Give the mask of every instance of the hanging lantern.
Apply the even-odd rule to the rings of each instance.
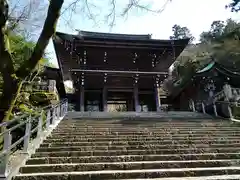
[[[104,52],[104,62],[107,62],[107,52]]]

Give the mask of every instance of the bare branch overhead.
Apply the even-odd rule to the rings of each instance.
[[[33,36],[40,33],[39,31],[43,25],[45,16],[45,6],[46,4],[41,1],[35,0],[13,0],[15,1],[10,1],[9,6],[9,12],[10,10],[8,17],[8,29],[16,33],[20,33],[24,35],[27,32]]]
[[[73,0],[63,9],[61,15],[65,17],[62,19],[66,20],[67,25],[68,24],[72,18],[73,14],[82,13],[79,15],[85,16],[89,19],[93,21],[95,25],[97,24],[97,20],[98,18],[103,16],[103,17],[105,21],[110,27],[114,27],[117,17],[121,17],[119,18],[128,16],[129,12],[133,10],[142,10],[147,12],[156,13],[160,13],[165,9],[167,5],[172,0],[161,0],[164,2],[163,6],[155,8],[152,8],[152,0],[149,4],[147,0],[129,0],[125,3],[121,0],[107,0],[103,1],[99,4],[98,1],[90,0]],[[66,12],[67,14],[67,19],[66,16]]]
[[[40,59],[41,59],[48,44],[50,39],[54,33],[55,31],[57,21],[60,15],[60,11],[64,0],[57,0],[53,1],[50,1],[49,9],[48,10],[48,14],[44,24],[44,26],[40,35],[37,42],[32,54],[29,60],[26,61],[23,66],[21,66],[19,70],[16,73],[17,77],[22,78],[22,79],[32,72],[32,71],[38,63]]]

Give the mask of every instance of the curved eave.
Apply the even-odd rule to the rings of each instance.
[[[214,67],[215,63],[214,61],[210,63],[202,69],[196,72],[196,74],[199,74],[210,71],[213,67]]]
[[[175,46],[180,46],[184,48],[185,48],[188,43],[190,39],[172,40],[154,39],[145,40],[141,39],[123,39],[107,38],[101,37],[103,38],[85,37],[77,35],[68,34],[60,32],[56,32],[55,37],[53,40],[56,42],[54,43],[60,43],[63,41],[68,41],[73,42],[74,40],[81,41],[97,41],[95,42],[102,41],[110,41],[118,43],[136,43],[153,44],[151,45],[157,44],[166,45],[170,47]]]

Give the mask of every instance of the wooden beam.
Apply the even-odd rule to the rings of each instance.
[[[89,44],[102,45],[100,44],[110,45],[114,46],[115,45],[134,46],[150,46],[155,47],[153,46],[162,47],[168,47],[170,50],[173,47],[185,47],[185,44],[176,44],[176,43],[172,45],[171,41],[162,42],[154,40],[152,40],[149,42],[119,42],[106,40],[104,41],[88,40],[83,40],[85,39],[76,42],[76,47],[80,45],[80,46],[83,45]]]
[[[135,71],[122,71],[106,70],[92,70],[76,69],[72,69],[69,71],[74,72],[79,72],[94,73],[101,73],[116,74],[116,73],[119,74],[137,74],[141,75],[139,74],[154,75],[168,75],[168,72],[151,72]]]
[[[162,48],[164,47],[160,47],[144,46],[136,46],[136,44],[134,45],[128,46],[130,45],[113,45],[97,44],[82,44],[76,47],[79,47],[77,48],[87,47],[91,47],[104,48],[108,48],[123,49],[140,49],[155,50],[163,50],[167,48],[168,48],[168,47]],[[170,50],[171,47],[169,47],[169,50]]]

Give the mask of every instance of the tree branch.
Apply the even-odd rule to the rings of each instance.
[[[36,45],[30,58],[30,59],[25,62],[19,69],[16,73],[17,77],[23,79],[30,74],[37,64],[42,57],[51,37],[54,35],[57,22],[60,15],[60,11],[63,4],[64,0],[51,0],[50,3],[48,10],[47,17],[44,24],[43,29],[38,40]]]
[[[162,7],[162,8],[154,10],[154,9],[148,7],[147,5],[141,4],[141,0],[129,0],[128,4],[126,6],[123,10],[121,14],[121,16],[126,16],[131,9],[135,8],[144,10],[148,12],[156,13],[160,13],[164,10],[168,3],[172,1],[173,0],[166,0],[166,1]]]
[[[109,0],[111,8],[109,14],[106,15],[106,22],[109,22],[110,21],[109,25],[111,28],[115,25],[116,15],[116,0]]]
[[[101,3],[101,4],[96,3],[96,4],[91,3],[91,0],[72,0],[66,8],[64,8],[61,15],[62,15],[67,12],[69,12],[69,15],[67,19],[63,18],[66,22],[67,26],[71,20],[70,20],[72,16],[72,12],[76,13],[76,11],[78,8],[78,4],[82,7],[81,10],[81,14],[82,14],[86,15],[89,19],[93,21],[96,26],[97,24],[97,19],[103,15],[105,21],[110,27],[111,28],[115,25],[115,21],[116,21],[118,17],[126,17],[131,10],[135,9],[139,9],[147,12],[156,13],[161,13],[165,8],[171,0],[164,0],[165,2],[162,7],[158,8],[151,8],[151,6],[145,2],[147,1],[145,0],[127,0],[123,9],[119,11],[118,3],[122,3],[122,0],[106,0]],[[96,10],[95,12],[91,7],[103,9],[103,10],[105,10],[98,14],[96,14]],[[108,1],[108,5],[103,4]],[[74,29],[76,28],[71,28]]]

